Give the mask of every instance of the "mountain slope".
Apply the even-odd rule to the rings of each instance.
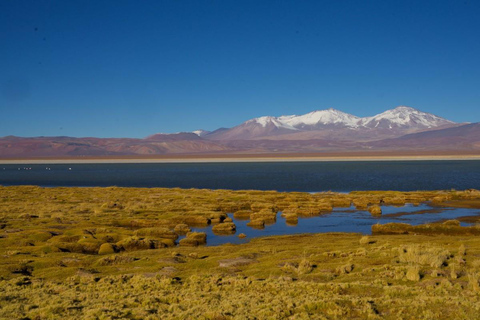
[[[248,140],[260,137],[295,132],[297,129],[287,124],[282,123],[276,117],[261,117],[259,118],[251,119],[231,129],[217,130],[204,136],[204,138],[212,140]]]
[[[374,148],[403,149],[423,149],[452,150],[459,149],[464,150],[471,149],[473,150],[480,149],[480,123],[473,123],[454,127],[416,133],[406,135],[401,137],[372,142],[368,144],[369,147]]]

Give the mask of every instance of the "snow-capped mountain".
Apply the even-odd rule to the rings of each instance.
[[[204,135],[205,138],[215,140],[240,140],[266,138],[271,139],[280,135],[286,139],[298,139],[293,137],[304,139],[332,138],[339,139],[368,140],[379,138],[391,137],[440,127],[445,127],[457,125],[453,122],[429,113],[423,112],[413,108],[404,106],[400,106],[371,117],[358,117],[332,108],[325,110],[318,110],[302,115],[292,115],[276,117],[266,116],[252,119],[230,129]]]
[[[372,117],[363,118],[361,122],[362,126],[370,128],[386,128],[390,129],[399,128],[412,128],[419,129],[434,128],[446,125],[454,124],[454,122],[448,120],[429,113],[426,113],[410,107],[404,106],[399,106],[394,109],[386,111],[382,113]]]

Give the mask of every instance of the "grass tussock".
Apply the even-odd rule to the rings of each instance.
[[[224,222],[213,226],[212,229],[212,231],[216,234],[234,234],[236,231],[236,225],[232,222]]]
[[[380,206],[378,205],[372,205],[368,207],[368,211],[374,216],[380,216],[382,214],[382,210]]]
[[[187,224],[177,224],[174,229],[174,232],[178,235],[185,235],[192,230],[190,228]]]
[[[420,265],[428,265],[433,268],[439,268],[446,265],[448,260],[454,256],[447,250],[433,246],[419,245],[414,246],[408,246],[400,248],[399,257],[400,262],[411,264]]]

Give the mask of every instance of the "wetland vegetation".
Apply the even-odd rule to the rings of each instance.
[[[327,214],[338,208],[348,208],[352,205],[359,210],[367,210],[373,215],[381,215],[383,206],[427,203],[439,207],[480,208],[480,192],[476,190],[411,192],[381,191],[352,192],[347,194],[329,192],[313,194],[294,192],[142,188],[44,188],[33,186],[0,187],[0,318],[17,319],[54,319],[59,317],[93,319],[169,319],[229,319],[392,318],[475,318],[480,310],[480,229],[477,216],[465,218],[473,226],[463,227],[457,219],[424,225],[386,224],[372,226],[373,235],[350,233],[308,234],[257,238],[238,245],[205,246],[209,238],[196,227],[211,225],[214,233],[227,234],[237,231],[234,219],[246,219],[252,228],[261,228],[275,220],[279,211],[292,224],[303,218]]]

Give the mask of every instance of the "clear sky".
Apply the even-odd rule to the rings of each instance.
[[[331,107],[359,116],[370,116],[400,105],[406,105],[459,122],[480,122],[480,1],[412,1],[404,0],[357,1],[330,0],[300,1],[223,0],[213,1],[158,1],[48,1],[0,0],[0,136],[54,136],[143,137],[160,132],[168,133],[233,126],[251,118],[268,115],[302,114]]]

